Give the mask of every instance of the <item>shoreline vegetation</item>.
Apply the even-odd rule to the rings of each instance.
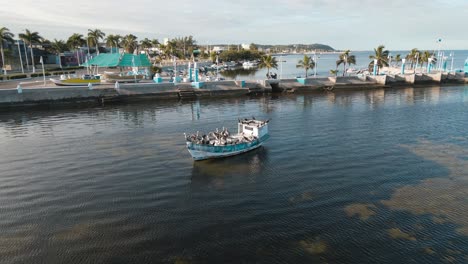
[[[27,29],[22,33],[17,34],[17,38],[7,27],[0,27],[0,44],[3,75],[8,75],[7,68],[11,71],[11,66],[15,60],[21,59],[21,62],[17,62],[17,71],[22,66],[28,72],[36,73],[36,65],[40,60],[40,56],[34,54],[49,55],[54,55],[58,58],[60,70],[67,69],[71,63],[77,66],[102,53],[145,53],[156,68],[165,65],[169,65],[175,62],[208,61],[218,64],[233,62],[240,64],[247,61],[255,61],[267,68],[268,73],[271,68],[277,69],[277,64],[269,65],[261,62],[271,56],[277,61],[275,56],[285,56],[295,54],[301,54],[308,55],[308,59],[316,64],[316,55],[325,54],[337,54],[336,69],[330,69],[329,74],[333,76],[340,74],[344,76],[348,74],[346,66],[356,65],[356,60],[351,50],[338,51],[330,46],[322,44],[303,44],[271,45],[251,43],[250,45],[241,44],[200,45],[193,36],[186,36],[167,39],[161,42],[157,39],[139,38],[131,33],[124,36],[116,34],[107,34],[99,29],[88,29],[87,34],[74,33],[65,40],[49,40],[37,32]],[[405,57],[398,53],[395,57],[390,56],[390,51],[385,50],[385,46],[381,45],[374,50],[375,54],[369,57],[369,71],[372,71],[374,60],[378,62],[377,75],[382,67],[392,66],[392,62],[397,66],[405,60],[410,62],[410,68],[421,66],[428,63],[437,63],[436,54],[429,51],[420,51],[415,48]],[[62,63],[63,56],[67,56],[67,62]],[[154,68],[153,73],[157,72],[161,69]],[[19,47],[21,41],[24,47]],[[45,60],[45,64],[51,63]],[[339,69],[342,65],[344,70]]]
[[[24,47],[18,53],[23,53],[25,65],[28,70],[24,73],[7,74],[4,61],[10,59],[12,54],[9,48],[15,47],[14,35],[5,27],[0,27],[0,43],[3,72],[0,76],[0,106],[5,105],[9,106],[68,101],[97,100],[101,102],[126,98],[176,98],[181,99],[188,94],[194,98],[206,96],[237,96],[241,95],[274,92],[329,91],[336,89],[364,89],[424,84],[467,83],[466,74],[451,72],[441,68],[440,55],[429,51],[421,51],[415,48],[405,56],[397,54],[393,57],[383,44],[376,47],[370,56],[367,68],[356,70],[350,67],[357,64],[357,60],[350,50],[337,51],[329,46],[321,44],[302,45],[262,45],[251,43],[248,47],[237,45],[202,46],[192,36],[180,37],[165,41],[161,43],[156,39],[139,39],[134,35],[130,34],[123,36],[103,33],[100,29],[89,29],[86,37],[78,33],[72,34],[66,41],[60,40],[49,41],[36,32],[28,30],[18,35]],[[85,72],[83,67],[71,67],[60,64],[60,67],[48,67],[47,72],[36,71],[35,63],[39,62],[43,63],[42,56],[34,56],[35,52],[42,54],[55,54],[60,59],[65,52],[80,65],[89,59],[102,53],[111,53],[122,52],[147,55],[152,64],[150,77],[140,83],[124,84],[104,84],[95,88],[91,85],[79,87],[55,88],[48,86],[44,76],[80,74]],[[257,68],[266,70],[266,77],[253,81],[243,81],[229,75],[233,80],[213,79],[213,69],[209,72],[200,70],[204,75],[202,80],[192,84],[187,71],[172,70],[181,63],[197,62],[199,67],[213,63],[217,76],[221,64],[226,72],[243,68],[243,62],[254,62]],[[278,69],[281,55],[303,54],[303,58],[297,60],[296,68],[303,70],[305,78],[300,76],[290,79],[278,79],[276,73],[271,72],[272,69]],[[337,54],[335,67],[329,70],[329,76],[316,78],[316,69],[318,54]],[[162,83],[156,83],[151,80],[157,72],[162,79]],[[20,82],[35,77],[45,80],[38,81]],[[231,69],[224,63],[229,63],[235,66]],[[175,80],[180,76],[181,82]],[[310,78],[312,70],[314,77]],[[20,47],[19,39],[16,44]]]

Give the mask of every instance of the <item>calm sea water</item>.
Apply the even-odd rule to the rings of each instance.
[[[300,54],[296,55],[292,54],[281,57],[277,56],[278,64],[278,69],[271,69],[270,71],[278,74],[278,79],[281,73],[283,78],[294,78],[298,76],[305,76],[305,70],[301,68],[297,68],[298,61],[303,59],[304,55]],[[318,55],[317,64],[317,75],[321,77],[330,75],[329,71],[336,68],[336,61],[338,60],[340,53],[335,54],[322,54]],[[447,59],[447,69],[450,70],[452,65],[452,57],[448,56],[453,52],[453,70],[463,69],[465,60],[468,60],[468,50],[460,50],[450,51],[448,50],[444,52]],[[241,80],[258,79],[263,79],[266,77],[267,69],[259,69],[255,71],[244,71],[235,75],[231,72],[221,73],[229,78],[233,78]],[[369,55],[374,54],[374,51],[355,51],[350,53],[356,57],[356,65],[347,66],[347,68],[362,69],[367,69],[370,62]],[[411,52],[409,51],[391,51],[391,57],[400,54],[402,58]],[[340,77],[342,75],[343,69],[343,64],[338,67]],[[314,75],[314,70],[309,70],[307,75],[312,76]],[[314,55],[308,54],[311,58]]]
[[[0,112],[0,262],[5,263],[445,263],[466,263],[468,259],[468,86],[361,91],[178,102],[150,102],[86,108],[61,108]],[[183,132],[205,131],[224,126],[234,131],[237,118],[253,116],[270,120],[271,139],[260,149],[240,156],[214,161],[193,162],[184,146]]]

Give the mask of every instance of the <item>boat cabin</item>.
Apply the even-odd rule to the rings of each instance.
[[[268,134],[268,126],[267,122],[256,120],[245,120],[247,121],[242,121],[238,123],[238,134],[243,134],[247,136],[253,136],[258,138],[262,138],[264,136]]]

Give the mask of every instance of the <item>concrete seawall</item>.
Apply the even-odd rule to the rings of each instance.
[[[205,97],[241,96],[254,93],[265,93],[278,91],[293,92],[300,92],[342,89],[367,89],[425,84],[431,84],[442,85],[446,83],[468,83],[468,79],[464,73],[435,73],[433,74],[417,74],[395,75],[332,77],[250,81],[226,81],[191,83],[143,83],[121,84],[117,87],[110,85],[96,85],[90,89],[86,86],[66,87],[30,87],[19,90],[15,88],[5,89],[0,89],[0,107],[11,107],[25,105],[36,105],[56,103],[79,102],[94,102],[101,103],[105,102],[149,99],[185,99]]]
[[[118,88],[104,85],[96,85],[91,89],[86,86],[64,87],[41,87],[21,88],[21,90],[14,88],[0,90],[0,106],[10,106],[33,105],[55,103],[78,102],[92,102],[121,101],[137,99],[180,99],[183,95],[196,98],[201,97],[236,96],[244,95],[249,93],[249,89],[240,87],[236,82],[231,81],[206,83],[200,88],[195,88],[189,83],[180,83],[176,84],[172,83],[151,83],[121,84]]]

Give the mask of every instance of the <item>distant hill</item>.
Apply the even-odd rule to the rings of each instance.
[[[306,50],[310,51],[314,50],[324,52],[324,51],[331,52],[336,50],[331,47],[331,46],[323,44],[319,44],[318,43],[314,44],[299,44],[279,45],[267,45],[255,44],[260,48],[264,49],[283,50],[288,50],[295,51],[293,50],[301,51]]]

